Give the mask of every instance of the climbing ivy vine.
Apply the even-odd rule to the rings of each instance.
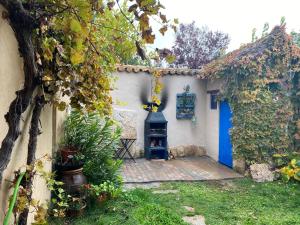
[[[151,17],[161,25],[159,31],[163,34],[170,28],[176,29],[176,20],[169,20],[161,11],[163,7],[158,0],[131,0],[127,1],[111,0],[0,0],[0,4],[4,9],[1,17],[9,23],[15,34],[19,49],[20,55],[23,59],[24,77],[24,86],[16,92],[15,98],[11,103],[5,117],[8,127],[7,133],[1,144],[0,153],[0,183],[2,179],[2,175],[10,160],[14,144],[22,132],[20,124],[23,113],[32,106],[31,122],[29,135],[27,165],[33,164],[35,160],[35,154],[37,146],[37,137],[40,133],[39,120],[43,107],[47,104],[52,104],[60,110],[64,110],[68,104],[83,111],[91,111],[96,110],[101,114],[110,114],[112,100],[110,94],[112,86],[111,74],[119,62],[132,58],[136,51],[143,60],[146,56],[142,47],[146,44],[152,44],[155,38],[150,21]],[[32,195],[31,186],[34,176],[30,176],[22,185],[28,192],[28,196]],[[27,224],[28,210],[21,213],[18,224]]]
[[[246,160],[247,165],[258,162],[269,162],[274,153],[283,153],[292,151],[296,149],[293,141],[296,133],[295,124],[298,118],[295,103],[299,101],[299,74],[300,68],[299,63],[300,49],[294,45],[291,37],[285,33],[285,25],[274,28],[271,33],[254,42],[228,54],[224,57],[209,64],[202,69],[202,77],[214,79],[219,78],[226,80],[222,92],[221,97],[229,101],[233,114],[232,122],[231,137],[235,158],[242,158]]]

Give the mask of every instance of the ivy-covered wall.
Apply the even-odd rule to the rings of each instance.
[[[289,152],[295,150],[295,139],[297,135],[296,122],[299,118],[299,60],[300,52],[299,48],[294,45],[290,36],[286,34],[284,26],[280,26],[274,28],[270,34],[253,43],[247,45],[209,64],[202,69],[201,74],[201,78],[222,78],[226,81],[220,97],[227,99],[233,112],[233,127],[231,130],[231,136],[234,154],[235,159],[242,158],[246,160],[247,165],[258,162],[269,162],[273,154]]]
[[[293,84],[291,95],[291,100],[293,107],[294,112],[293,121],[295,121],[295,122],[291,128],[292,132],[294,135],[293,144],[296,151],[300,153],[300,72],[296,72],[292,80],[292,86]]]

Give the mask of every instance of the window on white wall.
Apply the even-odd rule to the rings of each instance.
[[[218,102],[217,98],[218,96],[219,90],[214,90],[206,92],[210,95],[210,109],[213,110],[217,110],[218,106]]]
[[[218,106],[217,101],[217,93],[211,93],[210,98],[210,107],[212,110],[216,110]]]

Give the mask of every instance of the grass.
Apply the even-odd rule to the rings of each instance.
[[[265,183],[255,183],[248,179],[241,179],[232,181],[187,183],[168,183],[163,185],[158,189],[174,190],[178,190],[178,193],[162,194],[154,194],[151,190],[136,189],[125,194],[119,198],[108,202],[101,207],[94,205],[81,218],[64,220],[54,220],[50,221],[50,225],[61,225],[65,224],[80,225],[182,225],[186,224],[181,219],[183,216],[204,215],[207,225],[295,225],[300,225],[300,185],[295,183],[286,184],[281,182]],[[182,206],[189,206],[195,208],[195,212],[188,212]]]

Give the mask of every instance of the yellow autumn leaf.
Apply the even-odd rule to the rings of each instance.
[[[293,168],[294,168],[298,167],[296,165],[297,160],[296,159],[292,159],[290,163]]]
[[[79,21],[75,19],[72,19],[70,22],[70,27],[71,31],[78,33],[81,31],[81,25]]]
[[[73,50],[71,52],[71,56],[70,58],[71,62],[73,65],[77,65],[83,62],[84,60],[84,55],[80,52]]]
[[[176,60],[176,56],[171,54],[166,57],[166,61],[170,64],[174,62]]]
[[[162,104],[161,103],[161,102],[158,97],[154,95],[153,97],[152,95],[152,102],[158,105]]]
[[[292,169],[288,170],[287,174],[289,177],[293,177],[295,173],[296,172]]]
[[[50,61],[52,61],[53,57],[53,54],[51,50],[49,49],[51,48],[46,47],[48,48],[44,48],[43,51],[43,55],[45,59],[45,60]]]
[[[50,74],[45,74],[44,76],[43,74],[42,80],[45,81],[52,81],[53,79],[52,75]]]

